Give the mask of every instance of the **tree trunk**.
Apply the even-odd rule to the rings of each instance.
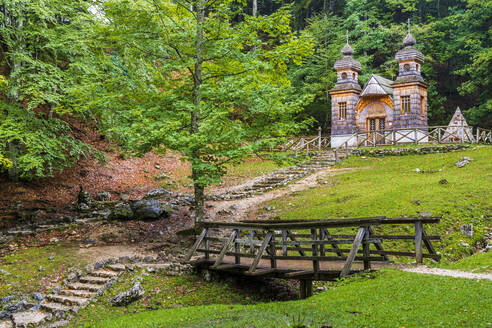
[[[256,17],[257,15],[257,0],[253,0],[252,11],[252,16]]]
[[[203,49],[203,26],[205,11],[204,0],[198,0],[196,3],[196,19],[197,23],[196,36],[196,60],[194,74],[193,100],[195,109],[191,114],[191,126],[190,133],[193,134],[198,133],[199,129],[200,117],[201,89],[202,81]],[[196,166],[200,161],[200,148],[196,148],[192,150],[192,177],[194,185],[194,194],[195,198],[194,202],[195,208],[195,226],[199,225],[204,219],[204,185],[199,182],[200,173],[196,167]]]

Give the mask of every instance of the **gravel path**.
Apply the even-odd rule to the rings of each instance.
[[[329,176],[333,176],[346,173],[355,170],[352,168],[328,168],[317,171],[282,188],[274,189],[268,192],[258,195],[241,199],[218,201],[207,201],[206,205],[212,205],[212,207],[207,209],[207,214],[209,217],[223,221],[238,221],[242,219],[248,218],[248,215],[255,213],[261,204],[267,201],[285,196],[294,192],[300,191],[319,186],[318,179]],[[219,212],[224,210],[230,210],[234,213],[224,216],[217,215]],[[251,184],[250,180],[245,184]],[[234,205],[234,209],[230,208]]]
[[[420,266],[416,267],[409,267],[400,269],[404,271],[425,274],[429,274],[442,276],[446,276],[458,278],[475,279],[483,279],[492,281],[492,274],[482,273],[475,273],[463,271],[445,269],[437,268],[431,268],[424,266]]]

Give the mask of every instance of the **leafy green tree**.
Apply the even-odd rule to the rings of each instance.
[[[0,91],[5,96],[0,98],[0,153],[12,162],[9,174],[12,179],[23,178],[44,177],[73,164],[79,157],[88,153],[90,148],[72,136],[70,127],[56,112],[56,108],[64,103],[66,95],[64,89],[71,77],[66,72],[74,58],[82,53],[85,48],[71,36],[80,34],[84,27],[80,18],[85,15],[86,1],[76,0],[55,0],[51,1],[33,0],[5,0],[0,2],[0,63],[6,80]]]
[[[96,113],[105,132],[132,152],[140,153],[163,147],[176,151],[191,163],[195,200],[196,223],[203,219],[204,190],[209,184],[217,183],[229,164],[241,161],[245,155],[272,147],[285,135],[294,133],[302,126],[291,119],[292,115],[301,111],[305,96],[293,93],[286,73],[288,63],[300,64],[303,57],[311,53],[312,44],[303,38],[296,38],[290,30],[291,18],[287,9],[283,8],[269,16],[251,16],[236,2],[228,0],[198,0],[189,2],[154,0],[101,1],[98,8],[103,14],[99,28],[104,47],[98,52],[97,69],[86,73],[86,84],[71,91],[77,101],[74,105]]]

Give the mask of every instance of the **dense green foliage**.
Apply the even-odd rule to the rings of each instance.
[[[70,65],[75,58],[83,53],[84,47],[73,37],[78,35],[85,25],[81,19],[83,15],[84,1],[74,0],[40,1],[20,0],[7,0],[0,3],[0,39],[1,59],[0,66],[5,77],[2,81],[0,92],[5,96],[0,99],[0,158],[9,158],[11,178],[25,178],[42,177],[52,175],[54,171],[72,165],[76,160],[90,151],[89,147],[71,135],[71,129],[61,116],[56,114],[56,108],[65,102],[65,88],[70,85]]]
[[[223,305],[201,306],[160,310],[128,315],[98,323],[97,327],[107,328],[114,327],[130,327],[134,328],[145,327],[256,327],[320,327],[324,325],[330,327],[479,327],[489,320],[491,313],[488,295],[492,292],[492,282],[425,275],[389,270],[384,270],[366,277],[349,279],[333,284],[329,290],[304,300],[288,302],[276,302],[253,305],[237,305],[231,306]],[[96,327],[94,324],[87,327]]]
[[[417,40],[417,46],[425,56],[425,62],[422,67],[422,73],[429,86],[429,124],[438,125],[447,125],[457,106],[462,108],[470,124],[488,128],[492,127],[492,81],[490,77],[490,68],[492,64],[492,39],[490,22],[492,18],[492,0],[444,1],[369,0],[365,1],[351,0],[345,1],[333,0],[336,5],[332,11],[323,9],[319,2],[304,2],[307,7],[312,9],[311,17],[305,21],[306,27],[303,32],[315,38],[316,49],[314,55],[298,68],[290,69],[293,82],[300,92],[311,92],[317,96],[315,102],[309,106],[305,115],[314,115],[323,126],[329,126],[330,118],[330,103],[326,92],[333,87],[337,77],[333,69],[334,61],[341,57],[340,51],[345,41],[345,30],[349,31],[350,42],[355,51],[354,56],[363,64],[359,82],[366,83],[372,72],[394,80],[398,67],[394,58],[396,52],[402,45],[402,40],[407,32],[406,23],[409,17],[412,22],[412,33]]]
[[[287,9],[283,8],[268,16],[256,17],[244,15],[241,22],[234,22],[242,7],[230,0],[214,1],[196,1],[191,11],[185,3],[164,1],[103,1],[99,8],[106,14],[99,27],[99,39],[107,52],[101,51],[94,64],[97,68],[83,86],[72,90],[77,106],[96,114],[108,134],[132,153],[143,153],[162,146],[180,153],[191,163],[197,213],[197,219],[201,218],[204,188],[220,179],[225,173],[226,165],[241,161],[245,156],[274,146],[279,138],[296,132],[300,125],[292,119],[307,100],[306,96],[294,93],[287,78],[287,63],[300,64],[303,57],[310,54],[312,46],[308,39],[295,38],[290,28],[291,18]]]
[[[5,0],[0,3],[0,34],[2,87],[0,105],[0,118],[11,117],[0,126],[0,153],[3,170],[10,164],[12,177],[43,177],[72,164],[91,150],[71,134],[69,115],[75,114],[96,120],[101,131],[133,153],[141,153],[162,146],[182,152],[192,163],[195,184],[202,187],[215,182],[224,174],[224,161],[237,162],[245,153],[257,151],[274,143],[277,137],[298,132],[303,126],[292,122],[291,117],[296,115],[298,123],[314,117],[326,130],[330,123],[330,102],[326,93],[335,84],[334,61],[340,57],[346,29],[357,59],[362,63],[361,83],[365,83],[373,72],[394,79],[397,67],[394,57],[406,32],[406,21],[410,17],[417,46],[426,56],[422,71],[429,85],[429,124],[447,124],[457,105],[461,106],[470,124],[492,128],[492,86],[489,69],[492,64],[491,38],[492,0],[365,0],[296,0],[292,1],[254,0],[258,9],[257,17],[252,15],[252,2],[214,1],[169,2],[165,1],[110,1],[60,0],[50,1]]]

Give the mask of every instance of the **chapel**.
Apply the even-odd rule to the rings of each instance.
[[[332,109],[331,122],[331,147],[337,147],[349,140],[354,133],[369,133],[386,129],[427,128],[427,91],[428,85],[421,76],[421,65],[424,60],[423,54],[415,48],[416,40],[409,31],[403,42],[403,47],[396,53],[395,58],[399,66],[399,72],[395,81],[373,74],[365,85],[361,88],[358,81],[358,76],[361,70],[360,62],[352,57],[354,52],[348,41],[341,51],[344,56],[335,62],[334,67],[337,73],[337,81],[335,85],[330,91]]]

